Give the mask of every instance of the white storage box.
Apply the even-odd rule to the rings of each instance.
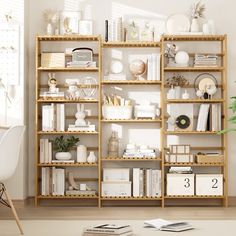
[[[41,67],[44,68],[58,68],[56,67],[64,68],[65,66],[65,54],[63,53],[45,53],[43,52],[41,56]]]
[[[136,105],[134,109],[134,115],[136,119],[139,118],[148,118],[155,119],[156,115],[156,106],[154,105]]]
[[[165,161],[168,163],[193,163],[194,161],[194,155],[192,154],[166,154],[165,157]]]
[[[204,195],[209,196],[222,196],[223,194],[223,175],[221,174],[197,174],[196,177],[196,195],[200,196]]]
[[[131,195],[131,182],[102,182],[102,196],[105,197],[130,197]]]
[[[129,182],[130,180],[130,169],[128,168],[103,168],[103,181],[105,182],[114,181],[125,182]]]
[[[132,119],[132,116],[133,106],[117,106],[107,105],[103,105],[102,108],[102,114],[104,119]]]
[[[194,174],[167,174],[167,195],[171,196],[176,195],[186,196],[190,195],[194,195]]]

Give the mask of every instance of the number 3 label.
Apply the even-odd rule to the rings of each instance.
[[[188,178],[186,178],[184,179],[185,183],[184,187],[187,188],[191,187],[190,186],[190,179]]]

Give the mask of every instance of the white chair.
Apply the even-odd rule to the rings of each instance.
[[[19,219],[14,206],[5,186],[2,182],[3,181],[9,179],[14,173],[16,169],[18,163],[19,157],[20,148],[23,135],[25,128],[24,126],[15,126],[10,128],[6,131],[4,133],[0,138],[0,203],[1,203],[6,206],[11,208],[13,214],[16,222],[21,234],[23,235],[23,231],[19,221]],[[5,200],[3,197],[5,194]]]

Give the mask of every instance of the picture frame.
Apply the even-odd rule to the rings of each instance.
[[[79,32],[79,22],[81,19],[81,12],[79,11],[61,11],[60,14],[60,33],[61,35],[78,34]]]

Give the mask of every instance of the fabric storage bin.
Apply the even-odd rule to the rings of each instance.
[[[172,196],[177,196],[175,195],[184,196],[194,195],[194,184],[195,186],[194,179],[194,174],[167,174],[167,195]]]
[[[119,106],[107,105],[103,105],[102,108],[102,114],[104,119],[132,119],[133,106]]]
[[[131,195],[131,182],[102,182],[102,196],[105,197],[130,197]]]
[[[194,161],[194,155],[192,154],[166,154],[165,157],[165,161],[168,163],[193,163]]]
[[[201,196],[222,196],[223,194],[223,175],[221,174],[196,174],[196,195]]]

